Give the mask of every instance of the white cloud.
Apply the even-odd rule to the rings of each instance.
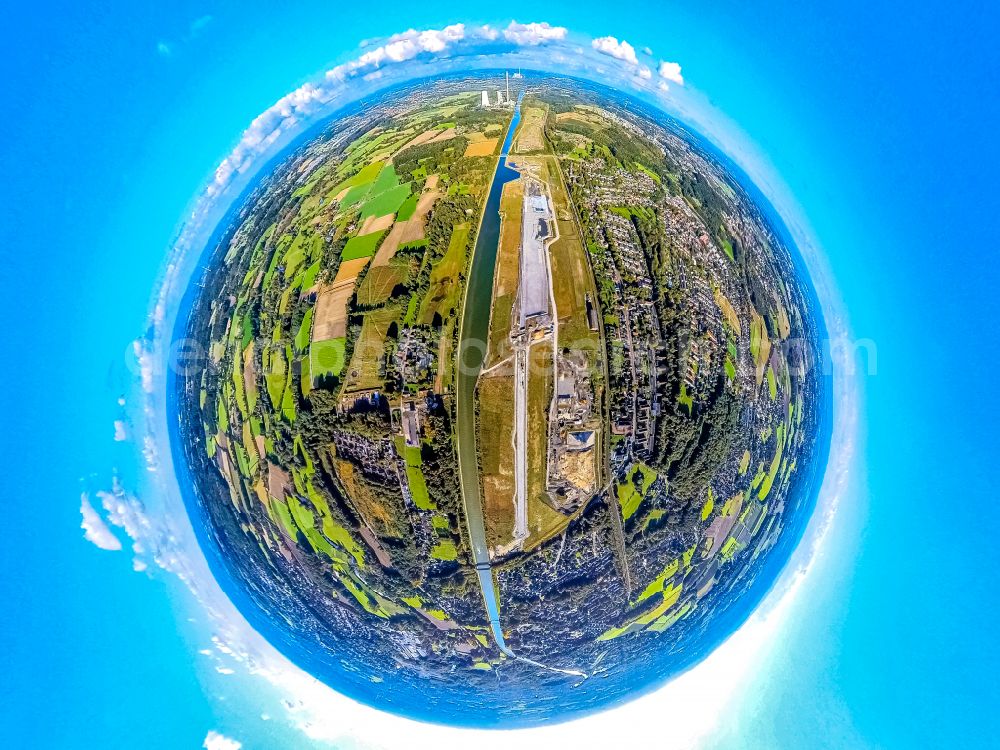
[[[647,80],[651,79],[652,75],[652,71],[648,67],[642,66],[638,72],[638,76],[643,79]]]
[[[142,339],[137,339],[133,341],[133,354],[135,358],[135,366],[139,372],[143,389],[146,393],[150,393],[153,386],[154,371],[153,369],[154,365],[149,351],[144,345]]]
[[[355,63],[355,67],[364,67],[370,65],[377,67],[387,62],[402,62],[413,58],[422,53],[436,54],[445,51],[451,43],[465,39],[465,25],[460,23],[448,26],[440,30],[417,31],[413,29],[391,36],[384,45],[362,55]]]
[[[119,419],[114,421],[114,440],[117,442],[122,442],[128,439],[128,433],[126,425],[123,420]]]
[[[87,493],[82,493],[80,510],[82,518],[81,527],[84,531],[84,538],[94,544],[101,549],[111,551],[117,551],[122,549],[121,541],[117,538],[91,504]]]
[[[652,49],[648,46],[642,48],[642,53],[648,56],[652,57],[653,53]]]
[[[156,44],[156,50],[158,54],[164,57],[169,57],[172,53],[172,48],[167,42],[161,41]]]
[[[566,37],[567,31],[566,27],[553,26],[546,22],[522,24],[512,20],[503,33],[506,40],[518,45],[529,46],[544,44],[551,41],[561,40]]]
[[[214,730],[210,730],[207,734],[203,742],[203,747],[206,750],[240,750],[242,743],[219,733]]]
[[[97,491],[97,495],[105,512],[108,524],[123,529],[132,542],[133,568],[137,573],[148,570],[150,561],[161,569],[176,576],[192,588],[192,592],[197,596],[196,577],[193,572],[191,560],[181,544],[170,517],[160,513],[148,513],[143,503],[135,496],[125,491],[119,479],[115,477],[110,491]],[[112,536],[108,526],[101,522],[108,536]],[[152,435],[145,435],[146,440],[153,440]],[[81,511],[87,521],[86,512],[82,506]],[[113,549],[122,549],[120,543]],[[95,511],[94,516],[101,520]],[[95,539],[90,539],[100,546]]]
[[[498,38],[499,34],[498,30],[487,24],[482,26],[475,30],[474,35],[480,38],[492,41]]]
[[[679,63],[673,62],[661,61],[658,69],[658,73],[661,78],[679,85],[684,85],[684,80],[681,74],[681,67]]]
[[[620,41],[612,36],[598,37],[592,41],[592,47],[599,52],[634,65],[638,65],[638,61],[635,50],[627,41]]]

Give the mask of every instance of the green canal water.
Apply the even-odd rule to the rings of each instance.
[[[521,94],[503,143],[475,244],[462,313],[456,380],[456,428],[461,487],[472,552],[494,638],[499,648],[512,656],[505,643],[499,620],[499,604],[491,570],[479,484],[478,454],[476,442],[475,389],[484,358],[488,339],[496,258],[498,253],[500,230],[500,204],[503,185],[519,177],[519,173],[508,165],[508,152],[520,118]]]

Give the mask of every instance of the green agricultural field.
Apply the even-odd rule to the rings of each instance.
[[[611,628],[596,639],[599,641],[610,640],[632,632],[643,629],[657,621],[666,614],[668,610],[676,604],[682,591],[682,584],[669,583],[662,590],[663,599],[657,607],[648,613],[634,618],[620,627]]]
[[[308,238],[305,233],[299,232],[285,253],[282,262],[284,269],[284,275],[285,279],[294,279],[299,268],[304,262],[307,256],[307,242]]]
[[[408,483],[413,501],[417,508],[421,510],[428,511],[436,510],[437,506],[430,498],[423,473],[419,466],[414,466],[407,462],[406,471]],[[436,516],[434,520],[438,520]]]
[[[373,192],[361,208],[360,217],[364,219],[370,216],[383,216],[396,213],[404,202],[411,195],[411,183],[396,186],[377,194]]]
[[[706,521],[711,515],[714,508],[714,496],[711,488],[708,489],[706,502],[703,506],[701,513],[701,520]]]
[[[470,226],[466,223],[455,225],[446,252],[434,266],[430,275],[430,287],[423,300],[420,317],[422,323],[427,324],[431,322],[435,313],[441,314],[442,319],[449,317],[452,309],[457,311],[461,287],[455,282],[464,269]]]
[[[265,374],[265,383],[272,406],[277,411],[285,388],[286,373],[287,373],[285,358],[283,352],[279,350],[271,351],[269,357],[270,367]],[[268,364],[265,360],[265,368]]]
[[[419,197],[418,193],[413,193],[402,203],[397,212],[397,221],[407,221],[412,217],[415,212]]]
[[[721,242],[723,249],[730,260],[735,262],[735,258],[733,249],[732,244],[728,237],[722,236]]]
[[[452,539],[442,539],[432,548],[430,553],[432,558],[443,561],[453,561],[457,559],[458,555],[457,549]]]
[[[629,473],[624,482],[617,484],[616,491],[624,520],[628,520],[637,510],[657,476],[657,472],[639,461]],[[637,474],[640,482],[640,487],[638,491],[634,482]]]
[[[398,186],[399,180],[394,166],[390,161],[382,167],[372,185],[371,191],[373,195]]]
[[[307,348],[309,344],[311,332],[312,320],[314,312],[314,308],[310,308],[304,316],[294,340],[295,347],[298,352],[304,352]]]
[[[349,209],[361,203],[368,195],[370,191],[370,184],[352,186],[345,195],[341,202],[342,208]]]
[[[360,187],[368,188],[382,170],[383,162],[375,162],[366,166],[360,170],[353,176],[345,180],[330,190],[327,196],[331,199],[348,188],[353,189]]]
[[[321,261],[316,261],[303,272],[301,279],[301,290],[309,290],[315,283],[317,277],[321,269]]]
[[[745,450],[742,456],[738,469],[740,475],[744,475],[748,470],[751,459],[751,454],[749,450]]]
[[[693,397],[688,393],[686,382],[682,382],[680,392],[678,396],[678,402],[687,408],[689,415],[690,415],[693,409]]]
[[[727,377],[730,381],[735,381],[737,374],[735,366],[731,358],[727,356],[725,360],[724,366]]]
[[[675,559],[668,563],[661,573],[651,582],[650,582],[639,596],[636,603],[641,602],[658,593],[662,593],[667,582],[670,579],[677,573],[680,567],[680,559]]]
[[[435,530],[440,531],[448,531],[450,528],[450,524],[446,516],[436,515],[432,519],[432,525]]]
[[[785,436],[785,424],[778,425],[776,433],[776,450],[768,471],[761,484],[758,493],[759,499],[764,500],[767,496],[778,473],[781,463],[784,448]]]
[[[346,340],[345,336],[327,340],[314,342],[310,348],[310,370],[313,380],[327,375],[331,375],[339,377],[344,367]]]
[[[281,412],[286,421],[290,423],[294,422],[297,416],[295,404],[295,398],[292,391],[292,382],[290,378],[286,383],[286,387],[283,394],[281,404]]]
[[[354,237],[348,240],[341,254],[342,261],[352,260],[365,257],[371,257],[376,251],[379,241],[385,233],[384,230]]]
[[[640,171],[644,173],[653,179],[657,184],[661,184],[661,177],[656,173],[649,169],[645,166],[638,162],[634,162],[634,167]]]

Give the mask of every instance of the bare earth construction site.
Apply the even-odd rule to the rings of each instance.
[[[811,510],[826,451],[826,391],[820,369],[823,329],[812,291],[780,222],[730,163],[665,115],[604,88],[564,78],[502,74],[411,83],[342,113],[282,158],[220,230],[183,333],[204,345],[204,366],[178,377],[179,441],[193,480],[192,509],[203,521],[224,586],[253,624],[303,668],[351,696],[409,716],[451,723],[514,726],[565,718],[624,700],[697,662],[744,620],[787,559]]]

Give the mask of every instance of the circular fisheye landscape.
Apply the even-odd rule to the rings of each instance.
[[[810,280],[780,219],[747,177],[683,124],[644,103],[597,84],[547,74],[496,71],[416,81],[378,94],[331,117],[268,166],[217,229],[178,321],[179,333],[206,354],[173,385],[177,417],[173,440],[191,518],[222,587],[253,626],[297,665],[349,697],[413,718],[457,725],[522,726],[567,719],[633,698],[700,661],[746,620],[788,561],[812,510],[827,456],[829,395],[822,371],[823,322]]]

